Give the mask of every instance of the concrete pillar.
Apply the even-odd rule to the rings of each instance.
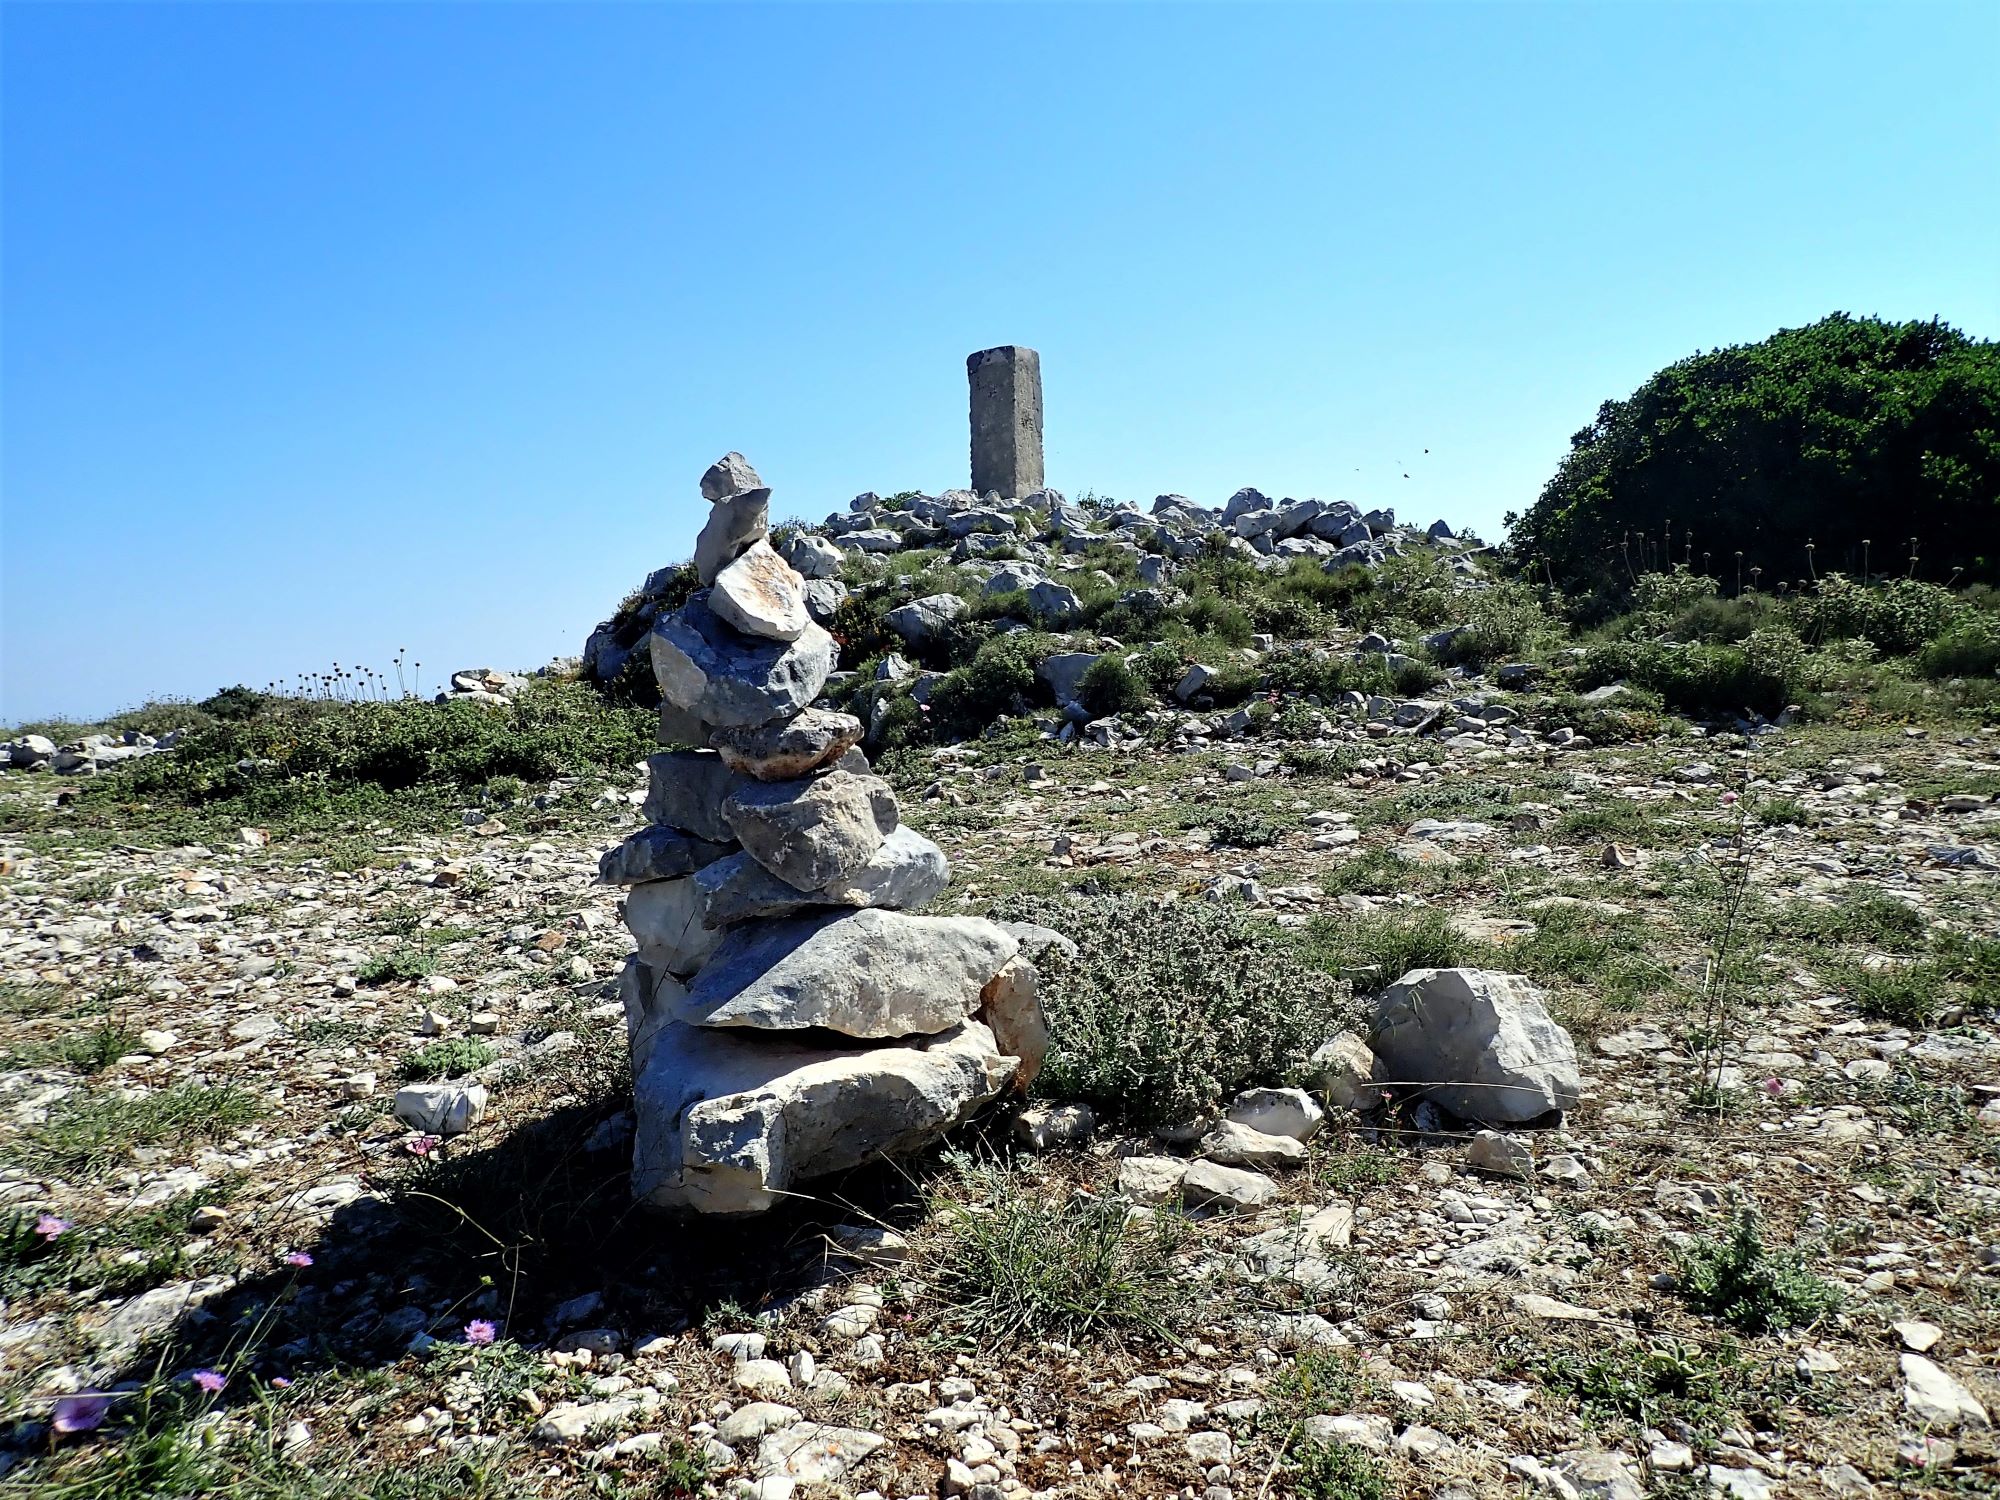
[[[971,489],[982,495],[992,489],[1005,498],[1017,499],[1043,487],[1043,414],[1038,352],[1021,346],[1001,346],[972,354],[967,361],[970,390]]]

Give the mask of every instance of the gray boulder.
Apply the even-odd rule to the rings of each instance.
[[[51,763],[58,752],[53,741],[43,735],[29,733],[21,736],[10,744],[10,762],[16,769],[38,769]]]
[[[806,580],[828,580],[837,578],[843,561],[841,550],[825,538],[809,533],[800,533],[790,538],[783,551],[784,560]]]
[[[746,637],[722,622],[707,607],[707,595],[698,593],[679,611],[656,626],[650,641],[655,676],[664,699],[714,726],[754,725],[795,716],[817,697],[837,657],[837,645],[822,627],[808,623],[796,641],[784,642]]]
[[[1020,1061],[1011,1086],[1024,1093],[1040,1072],[1049,1046],[1049,1031],[1039,996],[1039,972],[1025,952],[1016,953],[987,984],[981,992],[978,1017],[992,1032],[998,1050]]]
[[[1058,704],[1075,702],[1083,676],[1099,658],[1097,653],[1069,652],[1051,654],[1038,663],[1036,674],[1050,688]]]
[[[759,539],[718,573],[709,597],[709,607],[719,619],[747,635],[784,642],[797,641],[810,622],[805,603],[803,579],[764,541]]]
[[[700,479],[700,493],[705,500],[715,502],[744,495],[764,488],[761,478],[741,453],[730,451],[708,468]]]
[[[940,593],[918,599],[889,611],[884,615],[884,623],[907,643],[913,646],[920,646],[937,638],[951,622],[964,614],[968,608],[966,601],[956,594]]]
[[[852,715],[809,707],[793,720],[758,726],[740,726],[716,730],[709,741],[731,770],[766,782],[799,778],[840,758],[848,748],[860,742],[862,723]]]
[[[734,845],[736,837],[721,812],[722,803],[740,786],[749,785],[749,779],[732,772],[723,758],[713,750],[678,750],[659,753],[647,758],[651,781],[641,814],[651,823],[685,831],[707,842]]]
[[[945,889],[949,879],[949,863],[939,846],[905,825],[891,830],[869,861],[849,876],[814,891],[804,891],[776,877],[746,854],[738,853],[704,866],[696,877],[702,922],[715,929],[750,919],[790,916],[815,907],[836,906],[914,910],[926,905]]]
[[[702,840],[673,827],[650,826],[635,833],[599,858],[599,879],[604,884],[629,885],[686,876],[732,853],[730,845]]]
[[[1024,591],[1047,580],[1047,575],[1042,568],[1032,563],[1017,561],[1009,561],[1001,564],[986,580],[983,590],[987,595]]]
[[[882,1038],[938,1033],[961,1022],[979,1006],[982,991],[1018,952],[1019,941],[991,922],[970,917],[923,917],[878,909],[779,919],[731,928],[691,987],[680,1019],[710,1027],[749,1027],[775,1031],[822,1027],[853,1037]]]
[[[641,961],[653,969],[684,978],[694,973],[717,947],[719,935],[701,924],[699,893],[693,878],[679,878],[640,884],[631,888],[624,904],[624,920],[637,943]]]
[[[722,569],[768,535],[768,489],[756,489],[747,493],[714,502],[708,519],[698,534],[694,551],[694,562],[698,577],[704,585],[712,584]]]
[[[1272,504],[1271,500],[1253,487],[1244,487],[1231,496],[1223,508],[1221,519],[1223,525],[1233,527],[1237,519],[1245,513],[1268,509]]]
[[[1049,581],[1044,581],[1033,585],[1026,591],[1027,603],[1030,611],[1040,623],[1051,625],[1064,624],[1082,615],[1082,600],[1071,588]]]
[[[1577,1057],[1572,1038],[1545,1012],[1541,992],[1524,977],[1492,971],[1459,968],[1412,970],[1382,992],[1375,1002],[1372,1043],[1383,1077],[1395,1083],[1424,1086],[1428,1099],[1461,1118],[1491,1124],[1521,1124],[1558,1110],[1574,1109],[1581,1093]]]
[[[738,786],[722,803],[721,814],[747,853],[778,878],[802,891],[814,891],[857,872],[874,854],[899,821],[896,800],[887,781],[837,770],[812,778],[771,782],[748,781]]]
[[[818,624],[825,625],[832,621],[836,612],[849,595],[845,584],[836,579],[809,579],[804,586],[804,599],[809,616]]]
[[[636,1199],[654,1208],[736,1216],[767,1211],[808,1180],[923,1147],[999,1093],[1014,1071],[1014,1061],[999,1052],[987,1027],[967,1020],[928,1040],[901,1046],[838,1048],[790,1037],[752,1037],[693,1026],[668,1024],[659,1031],[634,1079],[636,1133],[631,1185]]]

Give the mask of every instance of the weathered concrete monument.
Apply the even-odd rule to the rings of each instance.
[[[1031,956],[1051,933],[967,916],[912,916],[945,890],[950,866],[937,845],[903,824],[891,785],[871,772],[858,719],[815,705],[839,647],[809,615],[806,579],[768,543],[768,489],[741,454],[729,453],[702,476],[701,493],[713,508],[695,546],[700,590],[652,625],[647,644],[662,697],[660,740],[673,748],[651,757],[646,824],[600,860],[601,880],[628,887],[623,916],[639,947],[621,976],[635,1086],[634,1196],[651,1207],[705,1214],[763,1213],[812,1179],[921,1147],[1009,1089],[1026,1089],[1048,1044]]]
[[[969,355],[967,363],[970,390],[971,490],[982,496],[993,490],[1006,499],[1019,499],[1040,490],[1044,484],[1043,447],[1043,407],[1038,352],[1021,346],[1000,346]]]

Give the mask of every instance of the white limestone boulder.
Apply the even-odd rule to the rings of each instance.
[[[937,1034],[960,1024],[979,1006],[983,990],[1018,952],[1018,941],[995,924],[972,917],[928,917],[881,910],[857,910],[746,924],[729,929],[688,991],[681,1020],[709,1027],[792,1031],[816,1026],[863,1039]]]
[[[717,948],[721,936],[701,923],[699,892],[693,878],[647,882],[631,887],[624,903],[623,919],[638,945],[640,959],[653,968],[682,977],[692,975]]]
[[[819,907],[884,908],[913,911],[926,905],[947,887],[950,865],[940,847],[908,826],[897,826],[859,870],[816,891],[802,891],[770,873],[747,854],[738,853],[712,863],[698,872],[697,884],[703,924],[717,929],[751,919],[790,916]]]
[[[1389,1084],[1422,1087],[1431,1101],[1461,1118],[1495,1125],[1528,1123],[1553,1111],[1574,1109],[1581,1093],[1577,1056],[1572,1039],[1545,1011],[1540,990],[1524,977],[1480,969],[1414,969],[1383,991],[1375,1003],[1373,1049]]]
[[[722,621],[747,635],[784,642],[797,641],[810,622],[804,595],[804,580],[761,538],[718,572],[709,597],[709,608]]]
[[[664,700],[711,728],[763,724],[796,716],[817,697],[837,659],[837,645],[824,629],[809,622],[797,638],[788,642],[747,636],[717,617],[708,605],[708,593],[697,593],[677,612],[657,623],[649,639],[655,677]]]
[[[811,1179],[921,1148],[995,1096],[1011,1077],[1016,1063],[998,1051],[987,1028],[969,1021],[912,1046],[833,1048],[790,1037],[755,1036],[684,1025],[666,1025],[655,1037],[635,1081],[636,1134],[632,1180],[635,1198],[655,1208],[735,1216],[764,1212]]]
[[[813,891],[853,875],[870,860],[899,821],[896,800],[888,783],[877,777],[835,770],[809,778],[777,782],[744,781],[724,800],[720,812],[746,853],[779,879],[802,891]]]

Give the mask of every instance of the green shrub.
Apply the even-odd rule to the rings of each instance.
[[[1774,716],[1795,700],[1804,685],[1804,651],[1797,638],[1782,630],[1755,630],[1739,645],[1638,641],[1607,643],[1589,648],[1582,679],[1594,687],[1622,678],[1658,696],[1669,708],[1700,717],[1727,717],[1751,711]]]
[[[491,1044],[479,1038],[462,1037],[434,1041],[419,1048],[404,1058],[398,1069],[398,1077],[405,1082],[425,1082],[457,1078],[476,1071],[493,1061],[497,1053]]]
[[[1394,1493],[1384,1464],[1359,1447],[1341,1443],[1308,1440],[1293,1448],[1288,1464],[1290,1492],[1301,1500],[1386,1500]]]
[[[1562,639],[1562,625],[1547,612],[1535,590],[1521,582],[1506,582],[1463,595],[1463,619],[1435,655],[1442,665],[1481,668],[1501,662],[1539,657]]]
[[[979,647],[970,663],[955,669],[933,685],[929,712],[935,734],[956,740],[976,735],[995,719],[1028,712],[1037,691],[1036,664],[1045,648],[1045,639],[1030,632],[1019,632],[990,638]]]
[[[2000,344],[1968,338],[1938,321],[1895,323],[1836,314],[1807,327],[1783,330],[1764,341],[1695,355],[1656,374],[1626,400],[1604,402],[1525,516],[1508,518],[1513,544],[1542,562],[1565,587],[1579,586],[1606,601],[1629,594],[1635,574],[1692,548],[1733,584],[1736,568],[1762,567],[1772,580],[1870,570],[1904,572],[1910,536],[1917,536],[1922,557],[1984,577],[1996,566],[1995,498],[2000,488]]]
[[[1078,687],[1078,701],[1095,717],[1141,712],[1150,706],[1150,698],[1143,680],[1133,672],[1120,653],[1108,652],[1101,655],[1083,674]]]
[[[436,954],[426,947],[406,943],[399,945],[388,953],[375,956],[364,963],[356,971],[357,982],[363,985],[375,987],[393,983],[410,983],[427,977],[435,971]]]
[[[1940,679],[1959,677],[1984,678],[2000,673],[2000,621],[1990,616],[1975,616],[1940,632],[1925,644],[1918,654],[1918,668],[1927,678]]]
[[[1801,1257],[1793,1251],[1767,1246],[1755,1213],[1744,1206],[1720,1238],[1702,1239],[1673,1252],[1682,1297],[1694,1308],[1754,1334],[1779,1331],[1813,1322],[1839,1305],[1839,1289],[1806,1270]]]
[[[1085,1101],[1105,1116],[1140,1125],[1183,1123],[1210,1113],[1244,1087],[1283,1082],[1342,1024],[1343,1007],[1333,980],[1299,961],[1288,938],[1277,927],[1242,910],[1208,902],[1161,903],[1141,898],[1110,896],[1016,900],[999,915],[1043,923],[1069,936],[1081,949],[1076,960],[1049,958],[1041,987],[1053,1044],[1039,1085],[1052,1097]]]
[[[1186,827],[1209,827],[1215,846],[1247,849],[1268,847],[1276,843],[1280,836],[1280,829],[1266,818],[1242,809],[1224,809],[1209,813],[1198,813],[1187,819]]]
[[[1859,583],[1837,572],[1822,579],[1815,591],[1795,597],[1789,609],[1798,636],[1813,643],[1852,638],[1866,639],[1885,655],[1910,654],[1962,622],[1969,611],[1958,595],[1938,585],[1907,578],[1872,584]]]
[[[214,719],[228,721],[240,721],[254,718],[267,711],[278,700],[239,684],[219,691],[196,705],[198,710]]]
[[[948,1231],[929,1276],[945,1304],[944,1323],[954,1333],[983,1347],[1002,1342],[1080,1342],[1128,1332],[1171,1341],[1190,1294],[1173,1264],[1187,1237],[1185,1221],[1166,1211],[1135,1220],[1121,1201],[1057,1188],[1049,1191],[1005,1168],[966,1166],[960,1168],[956,1188],[976,1197],[970,1204],[947,1192],[934,1195],[933,1209]]]

